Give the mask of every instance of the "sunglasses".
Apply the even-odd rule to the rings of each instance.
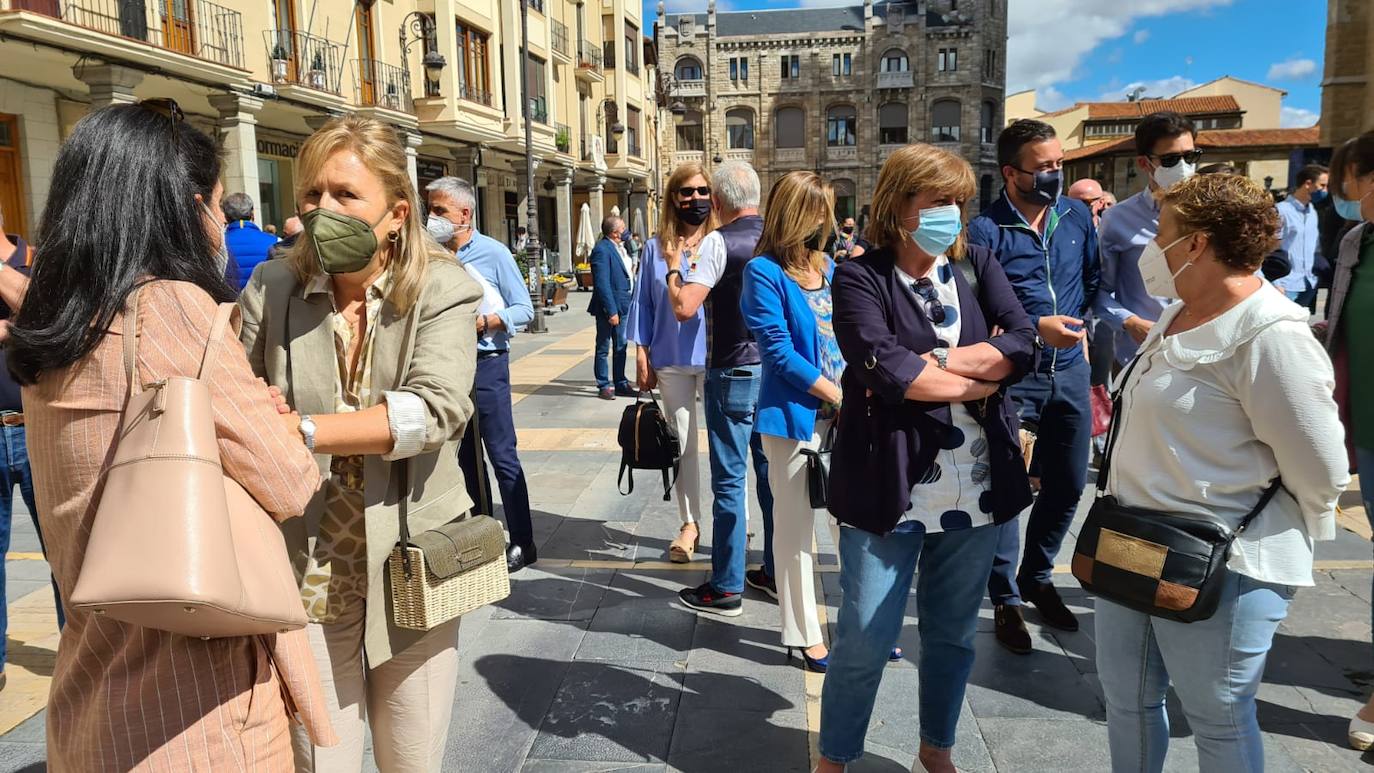
[[[712,189],[708,186],[690,187],[692,186],[685,186],[678,189],[678,193],[681,197],[686,198],[692,197],[694,193],[703,197],[711,195]]]
[[[946,318],[946,311],[944,306],[940,301],[932,280],[927,277],[924,277],[915,281],[911,286],[913,290],[924,303],[926,313],[931,322],[937,325],[943,324]]]
[[[1203,155],[1203,151],[1199,149],[1195,149],[1186,152],[1157,155],[1151,154],[1150,158],[1158,158],[1160,167],[1171,168],[1175,166],[1181,161],[1185,161],[1191,165],[1195,165]]]
[[[174,142],[178,139],[177,130],[178,125],[185,121],[185,114],[174,99],[168,98],[155,98],[138,101],[138,106],[169,118],[172,129]]]

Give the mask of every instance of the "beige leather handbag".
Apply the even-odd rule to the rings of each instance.
[[[222,304],[217,312],[197,378],[175,376],[145,386],[138,383],[136,363],[138,296],[137,289],[131,295],[124,322],[124,360],[130,389],[113,459],[108,469],[80,573],[71,597],[72,607],[133,624],[203,638],[265,634],[303,627],[307,621],[283,536],[275,522],[245,489],[222,471],[209,390],[203,379],[212,375],[216,350],[236,307]]]

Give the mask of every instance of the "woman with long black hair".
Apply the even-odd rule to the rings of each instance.
[[[22,388],[35,491],[50,563],[65,600],[77,581],[129,390],[123,357],[123,319],[129,298],[138,289],[136,377],[144,384],[175,376],[195,377],[208,344],[219,350],[208,379],[222,468],[279,520],[302,514],[321,479],[311,454],[294,435],[294,417],[279,418],[280,399],[255,377],[234,332],[209,340],[217,305],[235,300],[223,270],[220,159],[213,141],[186,123],[174,101],[160,100],[99,110],[83,118],[59,153],[41,226],[32,281],[10,332],[8,366]],[[47,717],[47,760],[52,771],[209,770],[220,768],[290,771],[293,761],[285,693],[319,744],[334,742],[304,630],[268,637],[188,638],[69,608],[54,668]]]

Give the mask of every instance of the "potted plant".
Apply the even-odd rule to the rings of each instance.
[[[570,135],[569,130],[565,127],[560,127],[557,131],[555,139],[556,145],[559,152],[567,153],[570,149]]]
[[[312,88],[320,90],[325,90],[327,85],[323,58],[322,53],[318,52],[314,56],[312,62],[311,67],[307,74],[307,84]]]
[[[278,44],[272,49],[270,57],[271,61],[271,71],[274,82],[280,83],[286,81],[288,75],[289,61],[288,53],[282,45]]]
[[[395,82],[391,82],[387,84],[386,93],[384,99],[385,106],[393,110],[399,110],[400,106],[400,101]]]
[[[593,286],[593,278],[590,263],[583,262],[576,264],[574,268],[576,273],[577,282],[579,290],[590,290]]]

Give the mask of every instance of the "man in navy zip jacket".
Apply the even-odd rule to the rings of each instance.
[[[1097,237],[1090,209],[1081,202],[1061,196],[1063,151],[1052,127],[1038,120],[1018,120],[1006,128],[998,138],[998,158],[1005,184],[1002,195],[968,225],[969,241],[993,250],[1037,332],[1041,347],[1038,367],[1010,390],[1024,427],[1037,435],[1031,474],[1040,479],[1040,492],[1028,516],[1025,551],[1017,572],[1020,537],[1016,518],[1002,525],[988,592],[995,606],[995,628],[998,641],[1019,655],[1031,652],[1031,640],[1020,609],[1023,600],[1034,604],[1046,623],[1061,630],[1076,631],[1079,623],[1050,583],[1057,552],[1074,516],[1085,483],[1091,434],[1090,371],[1085,351],[1083,319],[1096,295],[1099,264]]]

